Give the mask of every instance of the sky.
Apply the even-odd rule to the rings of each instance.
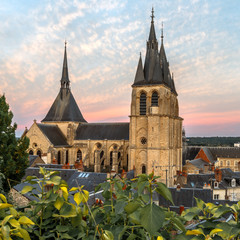
[[[8,103],[14,115],[14,121],[18,124],[17,135],[20,136],[26,127],[30,127],[35,119],[39,122],[44,118],[57,95],[59,91],[63,60],[64,42],[67,41],[68,65],[72,92],[85,119],[89,122],[129,122],[131,95],[131,88],[135,75],[140,51],[144,60],[151,19],[151,10],[153,5],[155,12],[155,28],[158,40],[160,42],[162,21],[164,26],[164,46],[171,70],[174,74],[175,84],[178,94],[180,113],[187,136],[240,136],[240,4],[240,0],[170,0],[60,0],[56,1],[46,0],[1,0],[0,11],[0,94],[5,94]]]

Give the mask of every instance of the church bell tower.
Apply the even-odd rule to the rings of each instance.
[[[154,11],[152,8],[151,23],[149,37],[147,42],[144,69],[143,67],[141,53],[140,56],[134,82],[132,86],[131,114],[130,117],[130,138],[129,142],[130,154],[130,169],[135,169],[136,176],[143,173],[149,174],[154,170],[155,175],[161,176],[160,181],[167,184],[167,186],[173,186],[176,171],[182,169],[182,119],[179,115],[179,109],[176,89],[174,83],[173,75],[170,74],[169,63],[167,60],[163,43],[163,28],[162,30],[160,51],[158,51],[158,42],[156,36],[154,24]]]

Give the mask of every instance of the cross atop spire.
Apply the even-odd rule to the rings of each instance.
[[[151,23],[154,23],[154,8],[152,6],[152,10],[151,13],[152,11],[151,19]]]
[[[163,43],[163,37],[164,39],[163,32],[163,22],[162,22],[161,35],[161,43]]]

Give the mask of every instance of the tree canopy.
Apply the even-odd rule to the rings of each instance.
[[[24,175],[25,173],[25,169],[29,166],[28,159],[28,154],[26,151],[29,145],[29,141],[26,137],[17,139],[15,135],[15,132],[17,128],[17,124],[15,122],[12,126],[13,113],[9,110],[9,106],[6,102],[5,95],[0,96],[0,171],[4,176],[2,181],[3,189],[7,193],[11,187],[19,183]]]

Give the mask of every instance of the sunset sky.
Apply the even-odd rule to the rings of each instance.
[[[65,39],[67,39],[68,63],[72,92],[85,119],[89,122],[102,122],[129,121],[131,94],[131,85],[134,80],[140,51],[145,58],[146,42],[149,33],[151,8],[155,8],[155,27],[159,43],[161,32],[161,22],[164,22],[164,44],[171,71],[174,73],[175,85],[178,93],[180,116],[184,118],[183,124],[185,128],[187,136],[240,136],[240,0],[229,1],[223,0],[170,0],[90,0],[80,1],[62,0],[58,1],[40,0],[2,0],[0,7],[0,94],[4,93],[14,115],[14,120],[18,125],[17,135],[20,136],[25,127],[30,127],[35,119],[39,122],[44,118],[54,100],[59,92]]]

